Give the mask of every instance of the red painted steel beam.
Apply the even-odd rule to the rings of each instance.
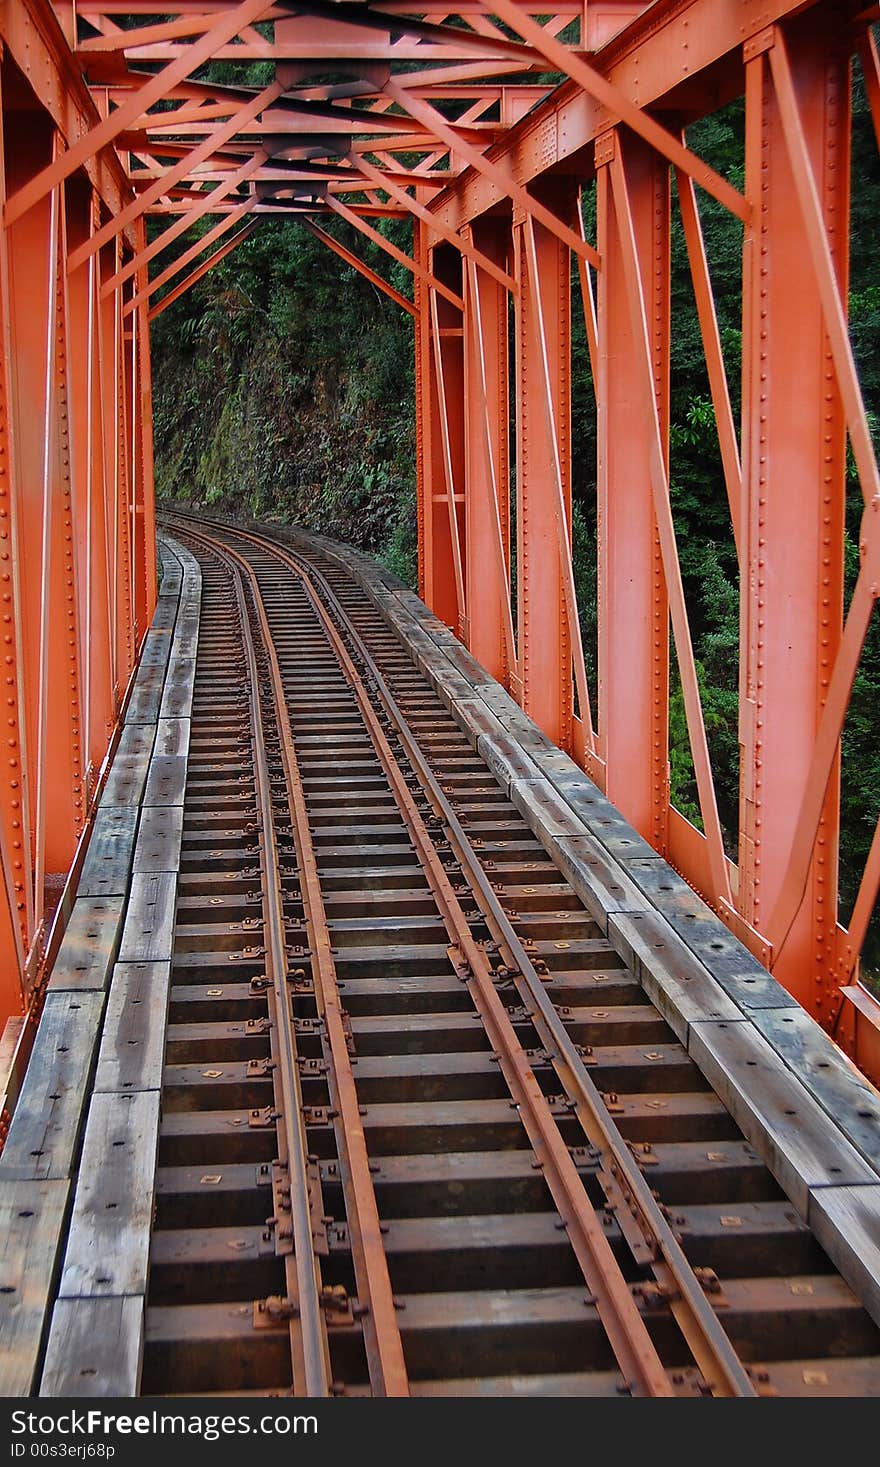
[[[5,666],[2,678],[2,694],[5,723],[5,776],[0,782],[0,863],[2,867],[2,894],[0,898],[0,1014],[20,1014],[24,1008],[23,979],[26,958],[34,930],[34,912],[29,783],[30,774],[23,692],[24,652],[22,622],[22,598],[18,549],[21,506],[17,445],[15,439],[13,397],[17,367],[12,352],[11,325],[12,305],[6,232],[0,228],[0,610]],[[5,191],[5,162],[3,133],[0,128],[0,204]]]
[[[414,317],[416,313],[414,304],[405,297],[336,239],[307,218],[303,218],[302,222],[309,232],[346,263],[356,270],[367,280],[386,295],[409,314]]]
[[[639,104],[617,89],[600,71],[583,59],[573,55],[571,50],[550,34],[511,0],[486,0],[486,8],[504,20],[510,28],[522,35],[549,61],[599,103],[614,121],[624,123],[659,154],[696,181],[726,207],[745,221],[748,217],[748,203],[737,190],[663,127]]]
[[[67,873],[86,814],[85,767],[79,673],[80,651],[74,538],[76,501],[72,470],[70,428],[71,378],[82,366],[70,349],[64,277],[64,200],[58,190],[8,232],[12,314],[12,347],[16,365],[13,419],[22,492],[20,539],[23,599],[24,691],[31,765],[31,818],[34,835],[35,920],[41,920],[46,875]],[[34,129],[31,119],[23,113],[16,144],[7,157],[7,179],[19,180],[51,154],[55,139],[49,130]]]
[[[478,265],[500,284],[511,290],[515,289],[515,282],[508,272],[499,266],[496,261],[475,247],[471,241],[434,219],[424,205],[399,186],[382,170],[375,168],[365,159],[358,158],[355,163],[359,171],[368,179],[395,199],[416,218],[429,226],[446,241],[452,244],[468,259]]]
[[[155,609],[157,597],[157,557],[154,488],[153,416],[148,304],[144,294],[148,284],[148,269],[143,265],[136,279],[141,298],[134,313],[133,330],[132,394],[133,404],[132,416],[135,493],[135,535],[139,542],[137,560],[140,570],[136,594],[135,635],[139,642],[147,632]],[[137,222],[138,253],[142,255],[146,240],[146,224],[142,215]]]
[[[88,160],[114,140],[119,133],[147,108],[168,95],[175,85],[213,56],[224,40],[236,34],[242,25],[260,18],[267,8],[265,0],[245,0],[232,13],[216,20],[209,31],[198,41],[186,48],[185,54],[148,79],[109,115],[96,124],[7,200],[6,223],[13,223]]]
[[[570,253],[555,235],[531,221],[526,212],[514,209],[513,234],[518,291],[515,303],[517,382],[516,542],[520,685],[515,689],[525,711],[561,748],[571,748],[573,729],[572,630],[565,596],[557,526],[558,496],[564,509],[566,542],[570,543],[571,490],[570,465],[571,366],[570,357]],[[564,184],[557,211],[573,216],[577,190]],[[536,273],[529,270],[526,229],[533,226]]]
[[[117,215],[71,253],[68,269],[74,271],[127,224],[133,221],[169,192],[173,186],[185,178],[199,165],[209,159],[253,117],[258,116],[281,92],[280,85],[274,83],[258,94],[250,104],[238,110],[228,122],[213,130],[205,140],[182,157],[179,163],[164,171],[157,180]]]
[[[143,274],[138,283],[138,291],[123,307],[123,319],[129,317],[139,306],[147,304],[152,296],[201,253],[253,210],[255,200],[249,199],[225,216],[210,230],[155,278],[148,280],[145,265],[141,267]]]
[[[511,606],[510,565],[510,531],[508,294],[504,288],[468,260],[464,323],[464,373],[466,542],[470,549],[466,562],[467,644],[475,656],[503,684],[518,676],[518,660]],[[510,244],[506,222],[487,221],[473,232],[483,253],[490,253],[506,270]]]
[[[240,209],[257,203],[257,195],[250,195],[243,205],[234,192],[256,172],[265,156],[261,151],[203,196],[198,203],[193,205],[174,223],[148,245],[144,244],[134,259],[129,261],[103,285],[102,291],[106,295],[120,286],[202,217],[216,211],[216,205],[232,194],[232,214],[238,217]]]
[[[4,48],[27,80],[38,102],[70,146],[89,134],[100,121],[100,113],[75,63],[57,17],[46,0],[8,0],[2,10],[0,29]],[[112,147],[96,153],[90,149],[82,167],[110,213],[119,213],[132,196],[122,164]]]
[[[439,279],[419,257],[411,258],[378,231],[370,226],[349,207],[333,196],[328,194],[325,199],[329,209],[344,219],[373,242],[398,263],[411,272],[415,278],[434,290],[459,310],[463,310],[463,302],[461,296]]]
[[[468,612],[465,570],[467,554],[466,521],[463,507],[465,499],[464,425],[464,335],[462,314],[452,310],[449,303],[432,290],[430,301],[430,331],[433,356],[432,403],[435,442],[439,444],[442,479],[434,488],[433,503],[436,519],[447,518],[448,540],[454,594],[455,618],[451,624],[458,635],[467,640]],[[447,272],[449,280],[461,280],[462,265],[444,246],[433,251],[435,274]]]
[[[461,261],[454,272],[454,257],[447,251],[445,261],[439,261],[445,281],[439,281],[425,226],[417,222],[414,227],[414,254],[420,268],[415,276],[416,333],[415,400],[417,458],[417,505],[419,540],[419,591],[429,607],[449,626],[458,629],[459,609],[450,521],[445,459],[440,418],[440,385],[437,379],[437,349],[434,339],[434,297],[446,293],[459,303],[458,309],[463,312],[463,299],[444,282],[453,280],[461,291]]]
[[[823,294],[817,287],[814,245],[831,275],[828,288],[845,293],[848,273],[849,59],[833,33],[811,24],[787,44],[786,90],[780,95],[766,46],[754,49],[747,64],[746,123],[746,180],[748,193],[761,203],[744,245],[743,417],[743,582],[740,705],[740,739],[743,760],[740,813],[740,901],[747,920],[775,942],[774,970],[813,1014],[829,1019],[834,1008],[840,769],[836,752],[821,775],[813,768],[818,730],[841,640],[845,490],[845,415]],[[806,225],[799,201],[799,171],[807,167],[819,181],[815,214]],[[807,792],[813,797],[818,824],[811,833],[797,830],[798,815]],[[780,923],[777,906],[784,895],[787,904]],[[797,106],[796,137],[790,110]]]
[[[615,142],[613,137],[597,151],[598,242],[604,265],[598,276],[598,719],[607,795],[657,850],[666,851],[668,806],[669,608],[652,494],[649,437],[634,426],[644,412],[644,371],[638,335],[633,329],[621,224],[613,202],[610,170]],[[668,452],[670,320],[670,209],[668,168],[647,145],[628,138],[626,164],[630,211],[644,296],[664,459]]]
[[[616,97],[647,112],[660,110],[671,94],[721,65],[738,67],[743,48],[772,22],[803,8],[793,0],[698,0],[699,24],[694,24],[695,0],[658,0],[591,59],[591,66],[614,87]],[[581,176],[592,174],[592,160],[589,152],[600,133],[608,130],[620,114],[608,109],[572,80],[561,86],[488,153],[491,160],[505,165],[525,185],[553,167]],[[431,209],[456,228],[492,209],[505,194],[498,184],[473,169],[466,169],[456,183],[432,201]],[[840,23],[840,7],[831,7]],[[856,4],[844,6],[855,15]]]
[[[438,138],[469,162],[472,167],[498,185],[504,194],[524,213],[528,214],[584,259],[597,266],[599,262],[598,255],[580,234],[557,216],[517,181],[512,172],[486,156],[477,148],[457,136],[454,129],[445,123],[441,113],[425,100],[413,96],[394,81],[387,83],[387,91],[415,118],[422,121],[435,132]],[[439,229],[444,221],[438,217],[435,227]]]
[[[78,499],[77,528],[77,575],[83,651],[82,668],[86,752],[92,780],[101,767],[115,723],[116,711],[110,641],[109,561],[97,339],[98,321],[97,280],[95,269],[86,269],[68,282],[68,303],[71,339],[82,346],[82,356],[73,378],[70,411],[73,467]],[[71,183],[65,189],[68,252],[91,237],[97,212],[91,190]]]
[[[233,238],[215,251],[176,286],[155,306],[149,310],[148,319],[150,323],[191,288],[224,258],[253,234],[256,225],[252,222],[239,231]]]

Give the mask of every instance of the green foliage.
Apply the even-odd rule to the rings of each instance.
[[[408,317],[389,306],[384,296],[293,221],[271,219],[157,320],[154,332],[154,387],[157,487],[161,500],[177,500],[302,523],[376,552],[389,548],[403,569],[412,561],[404,522],[406,506],[414,502],[412,402],[412,327]],[[375,267],[385,258],[378,246],[358,240],[358,251]],[[351,248],[351,233],[345,225],[334,228]],[[401,225],[394,221],[384,227],[401,240]],[[407,291],[407,281],[394,278],[398,290]]]

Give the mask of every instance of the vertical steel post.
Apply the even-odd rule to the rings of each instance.
[[[71,339],[76,343],[77,371],[72,375],[70,408],[72,455],[78,497],[76,526],[79,615],[82,643],[83,708],[86,721],[85,743],[89,777],[93,779],[104,758],[116,714],[109,640],[108,552],[106,528],[104,457],[98,374],[97,330],[99,321],[93,261],[68,277],[68,296]],[[75,179],[66,185],[68,251],[88,240],[94,223],[95,201],[86,184]]]
[[[156,540],[152,392],[149,314],[149,301],[145,299],[137,309],[136,407],[135,414],[138,426],[140,475],[139,495],[140,511],[139,522],[142,541],[141,559],[144,583],[144,632],[149,625],[156,606],[157,590]],[[146,243],[145,221],[142,215],[137,222],[137,247],[140,254]],[[148,285],[148,271],[145,266],[136,281],[139,294]]]
[[[124,691],[134,666],[136,651],[134,635],[134,593],[132,557],[129,433],[129,400],[126,346],[122,313],[123,291],[118,287],[103,299],[106,348],[105,362],[105,417],[109,430],[108,436],[111,453],[111,475],[109,483],[113,504],[114,530],[114,574],[116,665],[119,692]],[[111,274],[118,272],[122,263],[122,245],[117,236],[112,254]]]
[[[83,728],[81,723],[73,468],[69,429],[70,380],[86,365],[75,352],[71,357],[67,313],[63,190],[55,189],[8,229],[12,340],[15,361],[14,416],[22,511],[20,535],[25,706],[30,757],[31,818],[35,841],[35,918],[42,917],[44,876],[68,871],[85,813]],[[18,185],[52,159],[52,130],[36,116],[26,113],[20,141],[6,161],[10,176],[14,166]]]
[[[435,336],[431,287],[417,275],[414,279],[415,298],[417,468],[419,538],[419,591],[426,603],[439,618],[459,631],[459,612],[447,489]],[[426,226],[419,222],[414,225],[416,257],[425,270],[431,268],[431,253]],[[449,304],[441,299],[437,304],[436,315],[441,324],[451,325],[445,310]],[[461,280],[459,265],[459,279],[447,281],[460,293]],[[438,258],[437,264],[442,271],[443,262]]]
[[[29,772],[24,711],[24,657],[22,633],[19,550],[19,488],[12,399],[14,368],[11,346],[11,303],[6,230],[0,221],[0,635],[3,651],[3,671],[0,683],[4,752],[3,777],[0,781],[0,856],[3,880],[0,892],[0,1005],[3,1015],[18,1014],[23,1010],[22,973],[34,926],[29,797]],[[6,194],[4,130],[0,128],[0,209]]]
[[[136,387],[137,353],[137,321],[134,313],[126,314],[125,309],[134,294],[137,285],[132,278],[114,292],[120,307],[119,329],[121,340],[123,423],[121,432],[126,474],[126,502],[129,544],[130,586],[130,616],[134,654],[136,658],[144,631],[143,616],[145,601],[145,583],[142,564],[143,540],[138,521],[139,493],[139,466],[137,417],[139,405]]]
[[[115,354],[114,323],[115,305],[113,297],[101,297],[101,283],[114,272],[117,250],[116,242],[111,242],[94,256],[94,276],[95,342],[97,361],[97,409],[101,426],[102,472],[108,567],[109,651],[113,701],[116,708],[124,684],[119,657],[120,629],[120,581],[116,443],[118,430],[114,391]]]
[[[603,261],[598,276],[599,381],[598,386],[598,694],[600,747],[606,762],[606,794],[646,838],[661,851],[666,847],[669,791],[668,771],[669,613],[655,514],[652,504],[649,434],[641,425],[642,375],[640,345],[635,336],[609,175],[617,137],[610,131],[596,142],[598,247]],[[627,134],[625,159],[626,183],[639,259],[660,424],[668,453],[670,264],[668,165],[644,142]]]
[[[844,419],[765,48],[773,42],[772,30],[746,51],[746,191],[754,209],[744,246],[743,359],[743,486],[740,711],[741,770],[739,903],[746,919],[760,931],[770,915],[787,867],[821,713],[841,633],[845,488]],[[844,46],[811,22],[790,32],[790,57],[805,136],[844,302],[848,274],[849,65]],[[814,1016],[828,1020],[836,1000],[835,953],[839,815],[839,766],[831,777],[805,899],[774,971]]]
[[[508,385],[508,295],[505,288],[474,264],[469,267],[464,332],[464,378],[466,562],[468,645],[476,658],[502,683],[508,683],[511,670],[505,635],[510,602],[509,559],[510,539]],[[486,221],[474,226],[470,233],[475,244],[501,267],[507,269],[510,244],[509,226],[504,222]]]
[[[530,278],[524,234],[526,217],[518,208],[513,209],[514,269],[518,287],[516,301],[517,598],[522,707],[549,736],[563,748],[571,747],[573,706],[572,647],[564,594],[555,509],[557,468],[561,473],[563,498],[570,531],[571,503],[570,462],[570,250],[540,224],[534,224],[535,252],[544,312],[539,310]],[[577,194],[568,184],[553,189],[544,200],[563,218],[572,218]],[[549,369],[550,415],[545,401],[544,359]],[[551,440],[548,421],[551,416],[556,428],[556,446]]]
[[[439,439],[443,477],[434,501],[437,516],[445,514],[451,563],[455,615],[450,625],[466,643],[468,638],[466,571],[467,557],[465,510],[464,353],[463,312],[433,288],[431,294],[431,316],[434,376],[435,441]],[[430,263],[435,277],[463,298],[463,264],[461,255],[452,247],[444,243],[435,246]]]

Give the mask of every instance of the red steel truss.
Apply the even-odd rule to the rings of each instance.
[[[2,913],[3,1003],[12,1012],[43,936],[45,877],[68,869],[154,594],[148,321],[253,232],[261,213],[291,214],[414,317],[420,590],[429,604],[801,1001],[875,1077],[880,1073],[880,1007],[859,981],[859,957],[880,887],[880,824],[847,929],[838,914],[840,737],[880,579],[880,477],[847,326],[852,57],[858,54],[880,142],[880,66],[872,29],[880,7],[847,0],[565,0],[550,13],[532,0],[361,3],[180,0],[160,12],[146,0],[5,0],[0,6],[4,135],[0,245],[0,560],[7,655],[9,779],[0,782],[0,834],[7,901]],[[737,852],[724,846],[669,496],[670,248],[676,210],[686,242],[741,584],[740,707],[741,782]],[[571,550],[572,313],[583,313],[598,414],[598,679],[588,683]],[[735,422],[699,220],[705,192],[742,224],[742,410]],[[723,178],[687,144],[692,123],[743,96],[746,146],[741,178]],[[670,649],[682,690],[701,816],[699,829],[669,802]],[[411,303],[318,222],[336,213],[412,272]],[[859,576],[844,615],[843,546],[847,444],[864,495]],[[147,266],[205,215],[216,222],[169,265]],[[411,255],[381,233],[387,216],[412,220]],[[595,188],[595,236],[585,236],[581,197]],[[148,213],[165,227],[147,244]]]
[[[4,1017],[25,1011],[45,953],[50,925],[89,815],[121,706],[156,599],[148,327],[144,309],[126,321],[125,306],[133,285],[107,293],[105,283],[144,248],[145,219],[136,216],[73,274],[68,269],[71,256],[92,241],[103,217],[118,213],[133,195],[124,162],[114,151],[89,152],[83,167],[62,177],[17,216],[11,204],[46,169],[57,169],[74,139],[88,136],[100,121],[101,99],[90,95],[50,6],[14,3],[0,8],[2,114],[0,268],[0,585],[4,681],[3,772],[0,782],[0,843],[5,899],[0,902],[0,1006]]]

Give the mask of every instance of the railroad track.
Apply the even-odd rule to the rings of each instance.
[[[174,517],[170,528],[202,563],[202,606],[178,895],[144,1351],[143,1393],[256,1393],[414,1395],[860,1395],[876,1389],[880,1334],[692,1061],[387,626],[329,556],[302,554],[251,533]]]

